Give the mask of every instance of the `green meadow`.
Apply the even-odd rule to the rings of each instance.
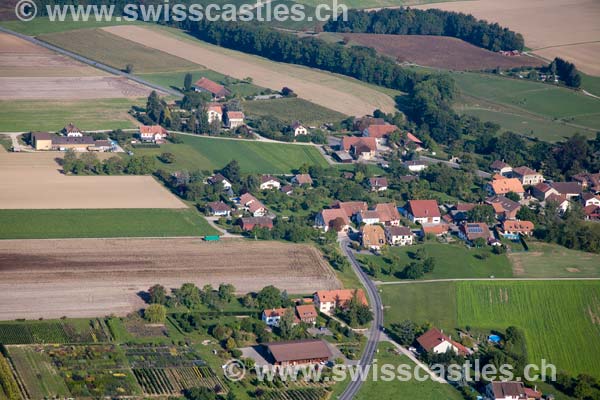
[[[571,374],[586,373],[600,377],[600,342],[594,339],[600,334],[600,281],[482,281],[466,282],[421,283],[382,287],[382,297],[386,308],[385,315],[388,324],[408,319],[421,323],[429,322],[441,328],[449,330],[468,325],[475,329],[492,330],[503,330],[512,325],[517,326],[524,330],[528,347],[529,361],[539,364],[543,358]]]
[[[53,209],[51,210],[0,210],[0,239],[36,239],[59,238],[93,238],[116,237],[157,237],[214,235],[218,232],[194,209],[77,209],[63,210]]]
[[[341,121],[348,116],[299,98],[283,98],[278,99],[247,101],[243,104],[246,114],[251,117],[273,116],[282,121],[291,122],[297,120],[310,125],[320,125],[324,123]]]

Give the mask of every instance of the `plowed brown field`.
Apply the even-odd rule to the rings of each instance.
[[[30,318],[82,317],[103,316],[112,313],[123,315],[144,306],[138,293],[159,282],[169,289],[190,281],[201,287],[206,284],[232,283],[240,294],[259,290],[266,285],[274,285],[291,293],[311,293],[316,290],[340,288],[341,286],[334,273],[315,248],[304,245],[236,240],[226,240],[216,243],[208,243],[195,239],[80,239],[76,240],[0,240],[0,319]]]

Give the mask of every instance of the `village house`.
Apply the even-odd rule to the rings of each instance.
[[[339,231],[347,231],[350,226],[350,220],[344,211],[341,209],[332,208],[334,209],[324,209],[316,216],[315,221],[315,226],[327,232],[330,228],[334,228],[338,222],[339,224]]]
[[[600,206],[593,204],[592,204],[585,207],[584,207],[583,211],[585,216],[585,220],[592,221],[600,221]]]
[[[155,125],[151,126],[141,125],[139,128],[139,134],[141,141],[146,142],[160,143],[164,143],[164,142],[168,135],[168,133],[166,129],[159,125]]]
[[[295,309],[297,317],[304,323],[311,325],[315,325],[317,320],[318,314],[313,304],[303,304],[301,305],[297,305]]]
[[[318,311],[326,314],[330,314],[334,312],[336,308],[346,308],[351,299],[356,295],[357,300],[364,305],[368,304],[363,289],[340,289],[338,290],[329,290],[317,291],[313,296],[313,303]]]
[[[223,118],[223,107],[221,104],[217,103],[212,103],[208,105],[206,110],[208,122],[212,124],[215,120],[216,121],[222,122]]]
[[[263,228],[271,230],[273,227],[273,220],[269,218],[265,217],[245,217],[240,219],[240,225],[243,231],[253,231],[254,227]]]
[[[203,77],[194,83],[193,87],[195,91],[199,92],[203,92],[210,93],[213,99],[217,100],[221,100],[231,95],[231,92],[223,86],[207,78]]]
[[[379,214],[377,211],[373,210],[366,210],[358,213],[356,217],[357,223],[359,224],[372,225],[380,223]]]
[[[227,111],[225,114],[225,124],[227,128],[231,129],[235,129],[245,124],[245,114],[241,111]]]
[[[208,183],[212,185],[222,184],[224,189],[228,191],[228,190],[232,189],[232,185],[222,174],[218,173],[208,179]]]
[[[246,209],[253,217],[263,217],[267,214],[267,210],[265,206],[257,199],[251,193],[246,193],[241,196],[239,201],[240,205]]]
[[[369,183],[371,190],[371,191],[376,192],[386,191],[388,188],[388,182],[386,177],[372,177],[374,178],[369,178]]]
[[[377,151],[377,142],[375,138],[369,137],[361,137],[347,136],[342,138],[342,143],[340,148],[344,151],[350,153],[355,159],[364,160],[368,160],[372,159],[375,155]]]
[[[512,167],[503,161],[499,160],[495,160],[490,166],[490,170],[491,169],[493,173],[508,177],[511,175],[512,171]]]
[[[382,125],[386,124],[385,120],[382,118],[375,118],[371,116],[366,116],[364,117],[355,119],[353,124],[353,128],[354,130],[362,133],[367,128],[372,125]]]
[[[469,243],[469,244],[473,244],[477,239],[484,239],[486,243],[489,241],[491,233],[486,223],[465,223],[460,226],[459,231],[459,238]]]
[[[341,202],[337,201],[333,203],[332,208],[337,208],[343,210],[343,211],[349,219],[353,218],[354,216],[363,211],[368,210],[368,203],[359,201]]]
[[[398,246],[404,246],[413,244],[414,236],[410,228],[403,226],[386,226],[385,229],[386,240],[389,245]]]
[[[516,219],[517,214],[521,207],[520,203],[514,201],[504,196],[492,196],[494,197],[487,198],[485,202],[493,207],[495,213],[497,218],[501,220],[504,219]]]
[[[559,195],[558,191],[552,187],[549,183],[542,182],[535,185],[531,188],[531,193],[535,198],[541,202],[545,201],[549,196],[553,194],[555,195]]]
[[[392,132],[398,131],[398,128],[394,125],[389,124],[373,124],[364,129],[362,133],[363,137],[372,138],[376,139],[377,143],[381,144],[385,144],[387,141],[387,139]]]
[[[294,133],[294,137],[300,136],[304,136],[308,134],[308,132],[307,128],[302,125],[299,121],[294,121],[290,127],[290,131]]]
[[[375,210],[378,214],[379,219],[380,223],[387,225],[394,226],[400,226],[400,214],[397,207],[395,203],[380,203],[375,206]]]
[[[559,214],[563,214],[569,209],[570,205],[570,203],[566,196],[558,194],[553,194],[549,196],[548,197],[543,205],[547,205],[549,203],[553,204],[557,207],[557,211]]]
[[[70,123],[60,132],[64,135],[68,137],[80,137],[84,136],[84,133],[72,123]]]
[[[267,309],[263,311],[262,316],[262,320],[266,325],[271,326],[275,326],[275,327],[279,326],[281,319],[285,314],[289,312],[294,314],[294,323],[296,324],[301,321],[296,317],[294,310],[290,308],[274,308],[272,309]]]
[[[223,217],[227,217],[231,215],[232,208],[228,205],[221,201],[217,201],[219,202],[211,202],[207,204],[207,209],[211,215],[216,216]]]
[[[281,192],[289,196],[293,194],[294,187],[291,185],[285,185],[280,188],[280,190]]]
[[[520,180],[515,178],[506,178],[496,175],[492,181],[487,184],[486,188],[490,196],[499,195],[505,195],[511,192],[515,193],[521,198],[523,198],[525,191],[522,184]]]
[[[572,176],[573,181],[575,181],[581,184],[583,190],[589,190],[594,193],[599,194],[600,192],[600,173],[583,173]]]
[[[52,149],[55,150],[66,151],[64,150],[85,151],[95,145],[95,140],[90,136],[75,136],[71,137],[61,136],[52,137]]]
[[[591,193],[585,192],[587,193],[582,194],[581,199],[583,207],[587,207],[592,205],[599,206],[600,206],[600,196]]]
[[[35,150],[52,150],[52,141],[53,135],[47,132],[32,132],[31,135],[31,143]]]
[[[429,223],[436,224],[441,222],[441,215],[438,204],[436,200],[409,200],[408,204],[406,209],[408,217],[413,223],[422,223],[420,224]]]
[[[423,150],[423,142],[419,139],[413,134],[409,132],[405,132],[405,138],[403,138],[402,143],[404,147],[409,148],[413,147],[414,146],[415,151],[419,152]]]
[[[379,225],[366,225],[360,228],[361,234],[361,243],[364,248],[372,250],[380,250],[386,243],[385,230]]]
[[[297,185],[300,186],[305,185],[310,186],[313,184],[313,180],[309,174],[296,174],[292,179],[292,183]]]
[[[526,166],[523,166],[512,169],[512,177],[518,179],[522,185],[532,186],[544,181],[543,175],[532,169]]]
[[[517,381],[493,381],[486,386],[486,399],[497,400],[538,400],[542,398],[542,393],[524,386],[523,382]]]
[[[94,145],[93,147],[89,147],[87,151],[103,152],[107,152],[115,150],[116,145],[110,140],[95,140]]]
[[[425,162],[417,160],[408,160],[410,161],[405,161],[403,164],[409,171],[414,172],[420,172],[426,169],[427,168],[427,164]]]
[[[465,356],[471,353],[470,350],[461,344],[453,340],[435,327],[430,329],[422,335],[417,338],[417,342],[421,350],[428,353],[439,354],[444,354],[448,352],[453,352],[459,355]]]
[[[292,341],[284,341],[269,343],[263,345],[266,349],[269,358],[273,365],[285,367],[291,365],[314,364],[327,362],[333,355],[326,342],[319,339],[304,339]]]
[[[576,182],[552,182],[550,185],[557,191],[559,195],[565,196],[568,200],[572,200],[578,198],[582,195],[582,188],[580,184]]]
[[[531,221],[510,220],[506,220],[502,222],[499,232],[503,237],[513,240],[517,240],[521,236],[529,236],[533,233],[534,225]]]
[[[260,190],[267,190],[280,189],[281,185],[281,183],[274,177],[270,175],[262,175],[261,177]]]
[[[422,237],[426,237],[427,235],[442,236],[448,234],[450,228],[448,224],[444,223],[430,224],[432,223],[425,223],[421,225],[421,229],[420,233]]]

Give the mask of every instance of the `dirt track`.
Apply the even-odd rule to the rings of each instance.
[[[360,116],[371,113],[378,108],[387,112],[393,112],[395,108],[393,98],[357,82],[330,74],[284,63],[277,63],[261,58],[207,44],[200,41],[188,41],[157,30],[136,26],[114,26],[102,29],[115,35],[207,67],[218,72],[240,79],[250,76],[257,85],[277,90],[285,86],[290,87],[302,98],[344,114]]]
[[[0,320],[23,318],[83,317],[102,316],[112,313],[123,315],[144,305],[138,294],[157,282],[173,289],[190,281],[200,287],[209,283],[215,287],[224,282],[233,284],[240,293],[259,290],[266,285],[272,284],[291,293],[310,293],[316,290],[339,288],[341,284],[316,249],[308,246],[269,242],[228,240],[217,243],[205,243],[198,239],[79,239],[75,240],[38,240],[0,241]]]
[[[595,75],[600,75],[600,26],[600,2],[596,0],[502,0],[476,0],[470,1],[449,2],[416,6],[414,8],[432,8],[469,13],[479,18],[498,23],[524,35],[527,47],[532,48],[535,53],[549,59],[559,56],[565,56],[575,63],[580,70]],[[535,51],[544,48],[549,48],[545,50]]]
[[[54,158],[62,157],[62,153],[56,152],[46,153],[0,153],[0,209],[33,209],[138,208],[186,208],[185,204],[149,176],[64,176]]]

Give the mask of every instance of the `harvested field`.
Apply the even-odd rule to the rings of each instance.
[[[65,315],[70,317],[101,316],[112,314],[124,315],[144,305],[138,293],[157,283],[173,288],[190,281],[201,287],[206,284],[218,285],[224,282],[233,284],[239,293],[259,290],[264,286],[272,284],[291,293],[310,293],[316,290],[337,288],[341,286],[334,273],[316,249],[309,246],[270,242],[227,240],[214,243],[206,243],[199,239],[79,239],[75,240],[38,240],[0,241],[0,305],[0,319],[7,320],[18,318],[57,318]]]
[[[469,13],[479,18],[499,23],[523,34],[527,47],[532,48],[533,52],[547,58],[551,59],[557,56],[565,56],[582,71],[594,75],[600,75],[600,26],[598,22],[600,18],[600,2],[593,0],[574,0],[566,2],[562,0],[505,0],[500,2],[495,0],[476,0],[470,1],[448,2],[418,6],[414,8],[437,8],[445,10]]]
[[[64,176],[54,158],[62,156],[62,153],[0,153],[0,209],[76,209],[97,208],[101,209],[120,208],[184,208],[187,206],[157,182],[151,176]]]
[[[0,33],[0,76],[5,77],[33,77],[37,76],[56,77],[102,76],[106,74],[93,68],[64,56],[60,55],[16,37],[8,34]]]
[[[406,62],[423,66],[454,70],[484,70],[498,67],[506,69],[523,66],[540,66],[545,63],[539,59],[525,55],[519,56],[506,56],[483,49],[456,38],[440,36],[406,35],[389,35],[353,33],[344,33],[343,36],[349,38],[351,43],[371,47],[383,54],[394,58],[401,62]]]
[[[137,26],[117,26],[104,28],[105,31],[129,40],[193,62],[227,75],[240,79],[252,76],[254,84],[278,90],[285,86],[292,88],[299,97],[347,115],[368,115],[378,108],[387,112],[393,112],[395,107],[392,98],[355,80],[304,67],[270,61],[266,59],[219,47],[188,37],[179,37],[166,30],[153,29]]]
[[[64,100],[122,98],[132,98],[147,97],[152,90],[127,79],[119,77],[10,77],[0,77],[0,100],[38,100],[43,99]]]

